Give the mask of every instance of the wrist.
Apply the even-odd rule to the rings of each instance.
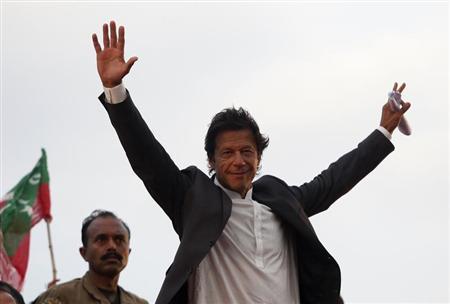
[[[104,81],[102,80],[103,87],[108,88],[113,88],[121,84],[122,82],[121,80],[117,81]]]
[[[378,127],[383,128],[387,131],[392,134],[395,129],[395,127],[393,128],[392,126],[385,124],[380,124],[380,126]]]
[[[392,136],[392,132],[389,132],[384,126],[380,125],[377,129],[387,138],[390,140],[391,140]]]
[[[106,98],[106,102],[111,104],[115,104],[123,102],[126,98],[127,94],[125,86],[122,83],[112,88],[104,87],[104,91]]]

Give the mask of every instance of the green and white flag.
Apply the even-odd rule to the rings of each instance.
[[[50,208],[49,177],[45,150],[42,148],[42,155],[32,171],[22,178],[17,185],[10,190],[0,201],[0,226],[1,228],[0,239],[4,241],[0,245],[0,280],[6,281],[20,291],[23,285],[28,263],[29,252],[30,232],[31,228],[42,219],[49,221],[51,220]]]

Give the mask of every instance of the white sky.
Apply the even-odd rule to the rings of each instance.
[[[335,159],[352,148],[378,125],[381,108],[394,81],[407,82],[404,98],[413,104],[407,115],[414,134],[408,138],[396,131],[393,138],[396,149],[376,170],[326,212],[311,219],[322,242],[340,264],[342,273],[342,294],[347,303],[449,302],[448,121],[448,2],[330,2],[314,4],[303,2],[179,2],[79,3],[2,1],[1,8],[1,121],[0,195],[6,194],[34,165],[43,146],[47,149],[53,214],[52,232],[59,278],[64,281],[81,276],[88,267],[79,255],[81,221],[95,208],[111,209],[129,223],[132,231],[130,263],[121,276],[120,285],[151,301],[155,300],[178,243],[170,222],[152,200],[139,180],[132,172],[105,112],[97,99],[102,89],[96,70],[91,34],[100,32],[102,23],[113,19],[127,27],[126,56],[140,56],[125,82],[142,115],[180,168],[193,164],[206,171],[206,158],[202,141],[211,117],[223,108],[233,105],[247,107],[271,141],[263,157],[263,174],[274,174],[293,184],[300,184],[311,179]],[[41,222],[33,229],[29,268],[23,294],[28,302],[38,295],[52,278],[45,225]]]

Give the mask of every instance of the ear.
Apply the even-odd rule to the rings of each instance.
[[[257,166],[256,170],[257,170],[256,172],[257,176],[260,172],[261,168],[261,154],[259,154],[257,158]]]
[[[215,162],[213,158],[208,158],[208,165],[209,169],[213,169],[214,171],[215,166]]]
[[[84,247],[80,247],[79,250],[80,255],[82,256],[85,261],[87,261],[85,256],[86,254],[86,248]]]

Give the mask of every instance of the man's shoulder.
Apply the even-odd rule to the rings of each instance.
[[[214,177],[215,175],[210,176],[205,173],[197,167],[195,166],[189,166],[182,170],[181,171],[182,175],[189,179],[192,186],[200,183],[203,187],[209,185],[215,187],[214,181]]]
[[[210,178],[205,173],[196,166],[192,165],[187,167],[180,171],[182,172],[182,173],[191,177],[192,178],[198,177],[196,176],[198,175],[203,177]]]
[[[122,292],[121,297],[122,303],[126,304],[130,303],[141,304],[148,304],[148,301],[140,297],[133,293],[126,290],[121,287],[120,286],[121,294]]]
[[[74,293],[77,293],[80,289],[82,287],[81,278],[77,278],[70,281],[65,282],[52,287],[38,296],[34,302],[33,300],[33,304],[57,304],[64,303],[65,299],[69,299],[73,297]]]
[[[55,290],[59,290],[63,291],[64,290],[68,290],[81,286],[82,279],[80,278],[75,278],[75,279],[65,282],[59,284],[51,288],[50,289],[50,290],[54,289]]]
[[[276,184],[288,187],[287,183],[283,180],[282,179],[272,175],[264,175],[262,176],[256,180],[255,180],[253,184],[256,185],[260,186],[262,185],[266,185],[268,186]]]
[[[268,195],[270,196],[276,194],[287,193],[291,191],[290,186],[283,180],[275,176],[271,175],[264,175],[259,178],[253,182],[253,194],[255,198],[259,198],[262,196]]]

